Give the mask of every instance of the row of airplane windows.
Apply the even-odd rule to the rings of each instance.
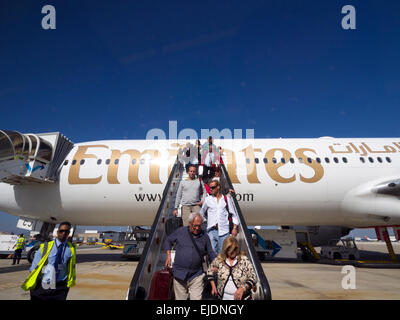
[[[368,162],[373,163],[375,161],[373,157],[363,158],[365,157],[360,157],[360,162],[364,163]],[[377,157],[376,160],[379,163],[383,163],[385,159],[389,163],[393,162],[390,157],[380,158],[382,157]],[[284,158],[280,158],[280,162],[285,163],[287,162],[294,163],[295,159],[291,157],[288,161]],[[334,163],[339,163],[341,158],[334,157],[333,160]],[[271,162],[275,164],[278,163],[278,159],[272,157]],[[342,157],[341,160],[344,163],[348,163],[348,159],[346,157]],[[324,158],[325,163],[330,163],[331,159],[327,157]],[[318,157],[314,160],[319,163],[323,162],[321,158]],[[313,159],[309,157],[305,160],[309,163],[312,163]],[[304,158],[298,158],[298,163],[304,163]],[[254,158],[256,164],[260,163],[260,158]],[[118,165],[119,163],[119,159],[115,159],[113,164]],[[110,164],[110,159],[107,159],[105,162],[106,166]],[[102,164],[102,159],[98,159],[97,162],[98,165]],[[269,160],[266,158],[264,158],[263,161],[266,165]],[[83,165],[85,162],[84,158],[80,161],[80,165]],[[247,157],[246,163],[250,164],[251,160]],[[73,160],[71,165],[75,165],[77,162],[77,160]],[[133,159],[131,164],[136,164],[137,160]],[[67,165],[70,161],[66,160],[63,165]],[[144,159],[141,159],[141,164],[144,164]]]
[[[340,158],[334,157],[332,162],[338,163],[340,162]],[[348,163],[348,159],[346,157],[342,157],[341,159],[343,163]],[[381,157],[377,157],[376,159],[379,163],[383,163],[384,161]],[[364,157],[360,157],[360,161],[365,164],[367,161]],[[308,163],[312,163],[313,159],[309,157],[305,159]],[[324,158],[325,163],[330,163],[331,159],[327,157]],[[372,157],[368,157],[368,161],[371,163],[374,163],[374,158]],[[319,163],[323,162],[321,158],[318,157],[314,160]],[[272,158],[272,163],[276,164],[279,161],[275,158]],[[295,158],[290,158],[288,162],[293,163],[295,162]],[[388,163],[391,163],[392,161],[390,157],[385,158]],[[287,162],[285,158],[281,158],[280,160],[283,164]],[[304,163],[304,159],[302,158],[298,158],[298,162],[303,163]],[[266,165],[268,163],[268,159],[264,157],[263,161]],[[247,157],[246,161],[249,165],[252,162]],[[260,162],[258,158],[255,158],[255,163],[257,164]]]

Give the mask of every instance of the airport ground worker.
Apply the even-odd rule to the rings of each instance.
[[[31,300],[66,300],[70,288],[75,285],[76,275],[75,263],[76,261],[76,246],[67,241],[71,228],[71,223],[67,222],[62,222],[59,226],[56,237],[53,241],[42,243],[36,252],[30,270],[30,274],[21,287],[26,291],[30,290]],[[53,288],[48,288],[49,282],[46,282],[47,279],[51,279],[51,275],[55,281]],[[42,270],[45,271],[44,276]]]
[[[19,264],[21,258],[21,254],[23,249],[25,245],[25,241],[24,234],[20,233],[19,237],[15,246],[15,249],[13,257],[13,261],[12,265],[15,265],[15,263]]]

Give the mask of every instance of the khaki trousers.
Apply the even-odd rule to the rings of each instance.
[[[182,205],[181,212],[181,218],[182,216],[183,224],[184,226],[188,226],[189,224],[187,220],[191,212],[199,213],[201,208],[199,205],[194,205],[190,206]]]
[[[205,275],[201,273],[201,275],[195,278],[190,281],[182,281],[178,279],[174,278],[173,285],[174,286],[175,300],[187,300],[188,296],[190,300],[201,300],[202,298],[203,286],[203,279]]]

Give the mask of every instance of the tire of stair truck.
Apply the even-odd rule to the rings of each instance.
[[[27,260],[28,260],[30,264],[32,264],[34,257],[35,254],[38,249],[39,249],[40,245],[35,245],[37,246],[32,247],[29,251],[27,255]]]
[[[336,252],[335,252],[333,256],[333,259],[341,259],[342,258],[340,253]]]
[[[309,260],[309,258],[307,254],[305,253],[303,253],[301,257],[301,258],[304,262],[308,262]]]
[[[257,252],[258,256],[258,257],[261,262],[265,260],[265,253],[263,252]]]

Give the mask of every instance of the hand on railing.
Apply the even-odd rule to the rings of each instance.
[[[234,226],[231,233],[232,236],[236,237],[238,233],[238,228],[235,224]]]

